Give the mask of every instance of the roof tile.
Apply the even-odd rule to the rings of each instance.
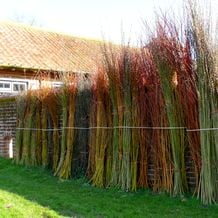
[[[20,67],[26,69],[32,69],[54,71],[59,71],[68,72],[66,71],[81,72],[92,73],[96,71],[98,63],[100,60],[102,55],[101,48],[104,42],[85,39],[62,34],[46,31],[45,30],[10,22],[0,22],[0,65],[3,66]]]

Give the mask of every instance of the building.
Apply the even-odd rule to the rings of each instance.
[[[29,89],[35,89],[39,87],[41,79],[47,77],[54,79],[53,84],[58,86],[57,76],[58,73],[64,73],[68,72],[72,73],[87,74],[94,73],[96,69],[101,56],[101,47],[103,43],[99,41],[85,39],[48,31],[42,29],[24,25],[10,22],[0,22],[0,91],[1,95],[15,94],[21,91]]]
[[[60,86],[59,76],[68,73],[88,75],[95,73],[101,60],[102,54],[102,47],[103,43],[99,41],[80,38],[48,31],[38,28],[33,27],[10,22],[0,22],[0,99],[0,156],[11,157],[13,156],[15,131],[14,131],[16,124],[16,108],[14,102],[9,102],[4,99],[18,94],[29,89],[37,89],[45,83],[54,86]]]

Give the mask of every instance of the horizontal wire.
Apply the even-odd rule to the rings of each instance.
[[[185,127],[154,127],[136,126],[115,126],[111,127],[103,126],[92,126],[88,127],[65,127],[53,129],[53,128],[48,129],[32,128],[16,128],[16,130],[25,130],[42,131],[60,131],[64,129],[71,129],[82,130],[99,129],[144,129],[161,130],[176,130],[183,129],[187,131],[188,132],[205,131],[213,131],[218,130],[218,128],[209,128],[193,129],[189,129]]]
[[[213,131],[218,130],[218,128],[203,128],[199,129],[187,129],[187,132],[191,132],[202,131]]]
[[[102,126],[92,126],[94,127],[90,126],[92,127],[65,127],[53,129],[46,129],[30,128],[17,128],[15,129],[22,130],[33,130],[38,131],[36,130],[41,131],[39,130],[44,131],[60,131],[64,129],[76,129],[81,130],[98,129],[155,129],[159,130],[164,129],[162,130],[179,129],[187,129],[184,127],[147,127],[131,126],[116,126],[112,127]]]

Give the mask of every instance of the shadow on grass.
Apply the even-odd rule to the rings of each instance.
[[[92,187],[85,179],[71,180],[65,181],[54,177],[49,171],[38,168],[29,168],[15,165],[10,160],[0,159],[0,189],[17,194],[30,201],[36,202],[42,206],[47,207],[55,211],[62,216],[75,217],[165,217],[216,217],[218,213],[218,206],[216,205],[206,208],[202,207],[197,200],[189,198],[181,200],[180,198],[170,198],[165,194],[152,194],[148,191],[139,191],[136,193],[128,193],[112,188],[106,190]]]

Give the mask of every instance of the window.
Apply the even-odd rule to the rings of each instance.
[[[0,91],[7,91],[5,92],[10,91],[11,91],[11,86],[10,82],[0,82]]]
[[[52,85],[53,88],[59,88],[63,86],[63,83],[61,82],[53,82]]]
[[[13,83],[13,92],[21,92],[26,90],[26,84],[24,83]]]
[[[27,84],[29,83],[20,81],[16,81],[10,80],[12,81],[0,81],[0,92],[2,93],[6,92],[4,93],[17,93],[27,90]]]

